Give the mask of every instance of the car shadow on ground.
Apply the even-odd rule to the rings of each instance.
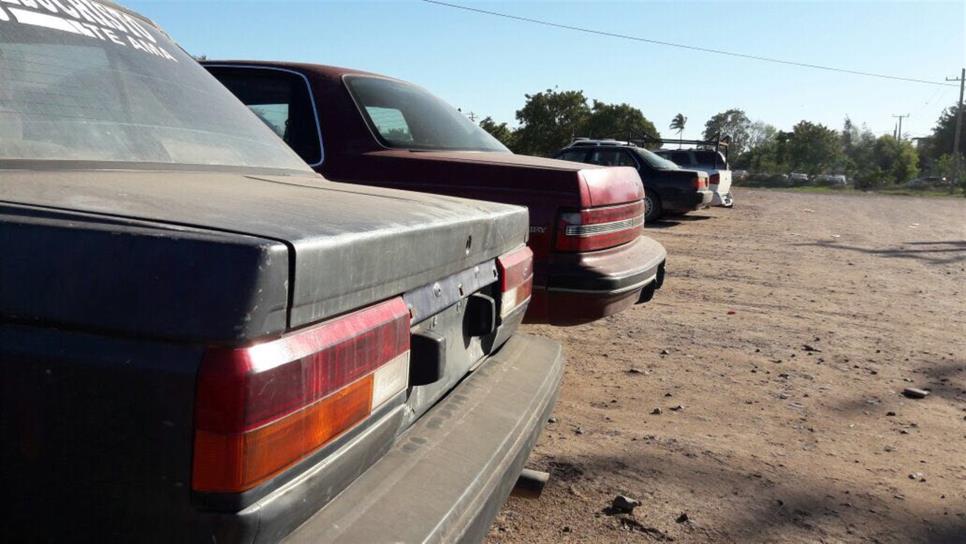
[[[938,265],[953,264],[966,260],[966,241],[936,241],[908,242],[899,247],[891,248],[868,248],[847,245],[834,241],[823,241],[799,243],[793,245],[798,246],[809,246],[845,250],[889,258],[902,258],[919,260]],[[901,246],[916,246],[911,248]]]
[[[682,223],[702,221],[713,218],[713,216],[703,215],[682,215],[680,216],[669,216],[661,219],[656,222],[646,224],[644,229],[650,229],[654,228],[659,229],[673,227]]]
[[[686,512],[686,522],[677,521],[679,527],[689,535],[686,541],[723,541],[744,542],[799,541],[789,537],[789,530],[799,532],[801,537],[824,542],[859,537],[871,542],[919,542],[929,544],[962,544],[966,529],[966,516],[954,509],[930,512],[915,508],[888,496],[892,493],[871,493],[834,476],[820,481],[811,474],[793,471],[781,464],[768,463],[756,458],[739,460],[708,451],[694,451],[681,440],[655,438],[644,443],[660,449],[654,452],[636,451],[621,455],[585,455],[575,458],[558,458],[548,463],[554,484],[570,490],[583,485],[600,487],[600,480],[617,472],[624,481],[639,482],[645,489],[647,481],[656,478],[671,482],[686,496],[707,487],[710,480],[718,483],[714,494],[728,493],[743,505],[726,521],[708,519],[699,508]],[[649,511],[649,501],[645,500],[639,514],[634,512],[640,526],[670,526],[659,511]],[[671,497],[652,497],[654,504],[675,502]],[[744,470],[733,468],[741,465],[754,468]],[[661,540],[672,540],[663,534]]]

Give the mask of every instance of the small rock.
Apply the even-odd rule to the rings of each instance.
[[[630,367],[626,372],[630,374],[645,374],[645,371],[639,368],[635,367]]]
[[[584,434],[584,432],[582,428],[578,426],[574,429],[574,433],[578,435],[580,435]]]
[[[641,502],[633,498],[622,495],[618,495],[612,500],[611,510],[620,513],[630,513],[638,506],[640,506]]]
[[[733,310],[729,310],[728,312],[727,310],[727,315],[734,315],[737,313]]]
[[[557,423],[558,419],[554,416],[552,416],[548,418],[547,422],[553,424],[553,423]]]
[[[892,411],[888,411],[886,414],[886,416],[891,417],[893,417],[897,415],[896,412]]]
[[[668,397],[672,397],[672,393],[668,392],[663,396]]]
[[[662,413],[662,412],[661,408],[654,408],[651,412],[652,415],[661,415]]]
[[[807,352],[821,352],[822,350],[813,346],[809,344],[804,344],[803,346],[803,350]]]
[[[660,355],[669,355],[670,351],[666,349],[662,349],[660,353]]]
[[[683,405],[678,404],[670,408],[670,410],[675,411],[680,411],[684,409]]]
[[[885,452],[896,452],[895,447],[891,446],[885,446],[884,449]]]
[[[908,478],[912,480],[923,481],[925,481],[924,474],[920,472],[915,472],[908,475]]]
[[[921,399],[925,398],[929,395],[929,391],[921,389],[909,387],[903,390],[902,394],[908,398],[917,399]]]
[[[687,513],[685,512],[686,513],[682,513],[674,520],[678,523],[684,523],[689,521],[689,517]]]
[[[571,528],[569,526],[565,526],[562,528],[562,532],[566,533],[570,533],[571,532]]]

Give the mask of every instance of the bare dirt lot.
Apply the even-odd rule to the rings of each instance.
[[[715,208],[657,225],[648,232],[669,250],[669,279],[652,302],[599,322],[574,328],[528,327],[527,332],[556,338],[565,345],[569,365],[556,411],[528,465],[553,474],[541,500],[511,498],[491,528],[489,543],[610,542],[799,542],[966,543],[966,199],[801,194],[762,190],[738,190],[734,210]],[[617,493],[642,501],[631,515],[606,510]],[[907,386],[928,389],[932,394],[919,401],[901,395]]]

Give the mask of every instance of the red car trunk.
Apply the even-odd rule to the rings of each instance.
[[[635,169],[612,168],[513,154],[440,100],[408,83],[358,71],[325,66],[269,62],[211,61],[203,64],[319,172],[330,180],[382,186],[527,206],[530,214],[530,246],[534,254],[534,292],[527,321],[564,325],[588,322],[609,315],[650,297],[663,278],[665,251],[660,244],[641,236],[643,224],[643,186]],[[460,148],[450,143],[467,136],[482,144]],[[428,126],[426,119],[439,115],[448,126]],[[399,97],[379,95],[387,91],[405,94]],[[423,138],[436,138],[437,145],[425,143]],[[284,105],[284,120],[279,117],[279,105]]]

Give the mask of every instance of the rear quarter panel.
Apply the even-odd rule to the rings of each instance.
[[[96,334],[4,322],[0,327],[0,425],[4,438],[2,445],[3,487],[9,498],[0,532],[6,541],[72,541],[80,535],[99,535],[106,541],[186,541],[191,539],[192,515],[190,488],[195,373],[201,358],[201,348],[150,340],[110,338]]]

